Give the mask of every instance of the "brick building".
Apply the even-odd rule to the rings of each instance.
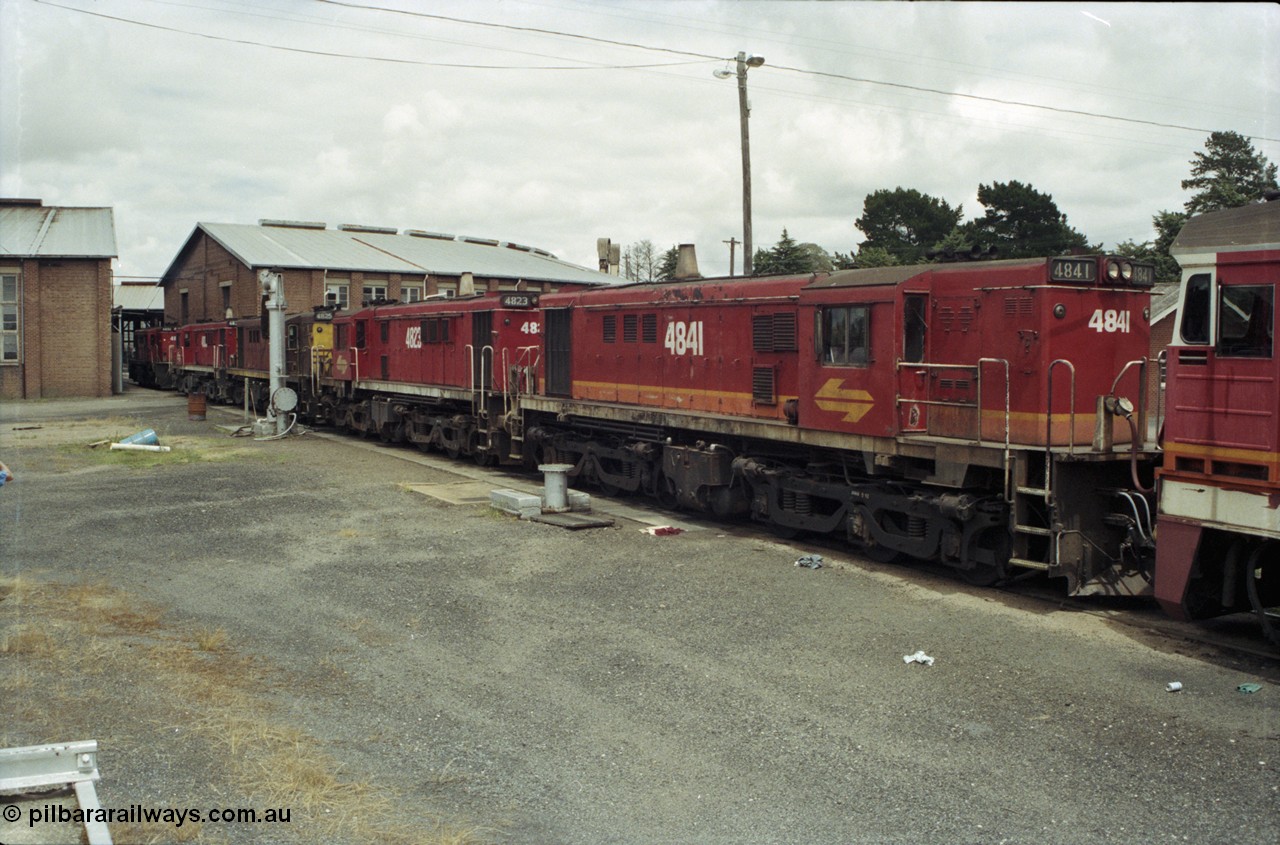
[[[332,300],[342,307],[354,307],[376,299],[415,301],[428,296],[464,293],[468,290],[550,292],[567,285],[616,284],[619,278],[565,262],[543,250],[495,240],[365,226],[343,225],[331,229],[323,223],[261,220],[258,225],[199,223],[162,277],[166,322],[177,324],[257,315],[262,311],[258,274],[263,269],[282,273],[289,312],[300,312]]]
[[[39,199],[0,199],[0,399],[31,399],[65,397],[98,397],[111,395],[112,287],[112,260],[117,254],[112,208],[46,207]]]

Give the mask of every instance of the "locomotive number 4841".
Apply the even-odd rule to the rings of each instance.
[[[704,355],[704,349],[703,321],[671,321],[667,326],[664,342],[664,347],[674,355]]]
[[[1087,325],[1090,328],[1100,333],[1130,333],[1130,312],[1126,310],[1107,310],[1097,309],[1092,315]]]

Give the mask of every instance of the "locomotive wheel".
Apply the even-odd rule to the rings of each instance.
[[[656,480],[656,488],[655,495],[659,502],[663,507],[675,510],[679,509],[678,500],[674,484],[671,480],[664,475],[659,475]]]

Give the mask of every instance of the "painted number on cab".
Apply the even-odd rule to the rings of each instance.
[[[540,323],[537,321],[525,321],[520,328],[521,333],[528,335],[536,335],[540,333]]]
[[[668,323],[663,346],[672,354],[678,356],[687,354],[700,356],[704,354],[704,337],[702,321],[673,321]]]
[[[1107,310],[1097,309],[1093,314],[1088,323],[1088,327],[1100,333],[1129,333],[1131,323],[1129,311]]]
[[[413,349],[418,349],[422,347],[422,341],[421,326],[411,326],[407,328],[405,342],[406,348]]]

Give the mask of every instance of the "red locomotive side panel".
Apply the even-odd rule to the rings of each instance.
[[[1184,271],[1173,342],[1168,352],[1163,466],[1159,474],[1159,512],[1154,594],[1166,612],[1177,618],[1201,618],[1239,611],[1255,611],[1268,635],[1280,645],[1280,632],[1267,620],[1271,609],[1280,603],[1280,350],[1276,349],[1275,329],[1280,320],[1280,201],[1209,213],[1188,221],[1171,249]]]
[[[1051,260],[1035,259],[843,272],[817,281],[802,294],[801,324],[813,332],[812,343],[802,343],[807,379],[799,401],[802,427],[875,436],[920,435],[1003,442],[1031,445],[1087,445],[1094,437],[1097,397],[1124,390],[1141,400],[1141,370],[1147,354],[1149,294],[1146,289],[1053,283]],[[1130,441],[1127,425],[1113,422],[1112,442]],[[1103,259],[1089,257],[1089,277],[1096,279]]]
[[[232,359],[232,367],[242,371],[258,373],[265,377],[268,369],[269,355],[269,339],[262,329],[263,321],[257,318],[236,321],[236,354]]]
[[[549,393],[578,400],[617,403],[663,409],[783,421],[798,397],[801,330],[796,301],[800,290],[813,277],[804,277],[643,285],[543,296],[544,311],[567,315],[560,333],[564,341],[572,340],[572,348],[557,348],[558,338],[550,338],[544,378]],[[551,359],[557,352],[564,353],[566,379],[556,377],[561,361]]]
[[[1218,339],[1214,345],[1176,345],[1168,359],[1167,373],[1169,407],[1165,430],[1165,472],[1183,472],[1234,479],[1243,486],[1280,485],[1280,364],[1274,346],[1277,274],[1280,270],[1280,250],[1220,254],[1216,272]],[[1202,331],[1196,314],[1183,311],[1182,332],[1195,336]],[[1207,273],[1189,283],[1188,297],[1202,297],[1209,283]]]
[[[359,384],[383,382],[429,388],[506,391],[512,370],[531,367],[541,353],[541,325],[536,296],[529,294],[492,294],[468,299],[446,299],[369,308],[337,316],[334,321],[334,347],[330,377]]]
[[[234,328],[227,322],[197,324],[183,327],[180,331],[182,365],[186,368],[194,368],[221,369],[227,367],[231,358],[236,353],[236,337]]]

